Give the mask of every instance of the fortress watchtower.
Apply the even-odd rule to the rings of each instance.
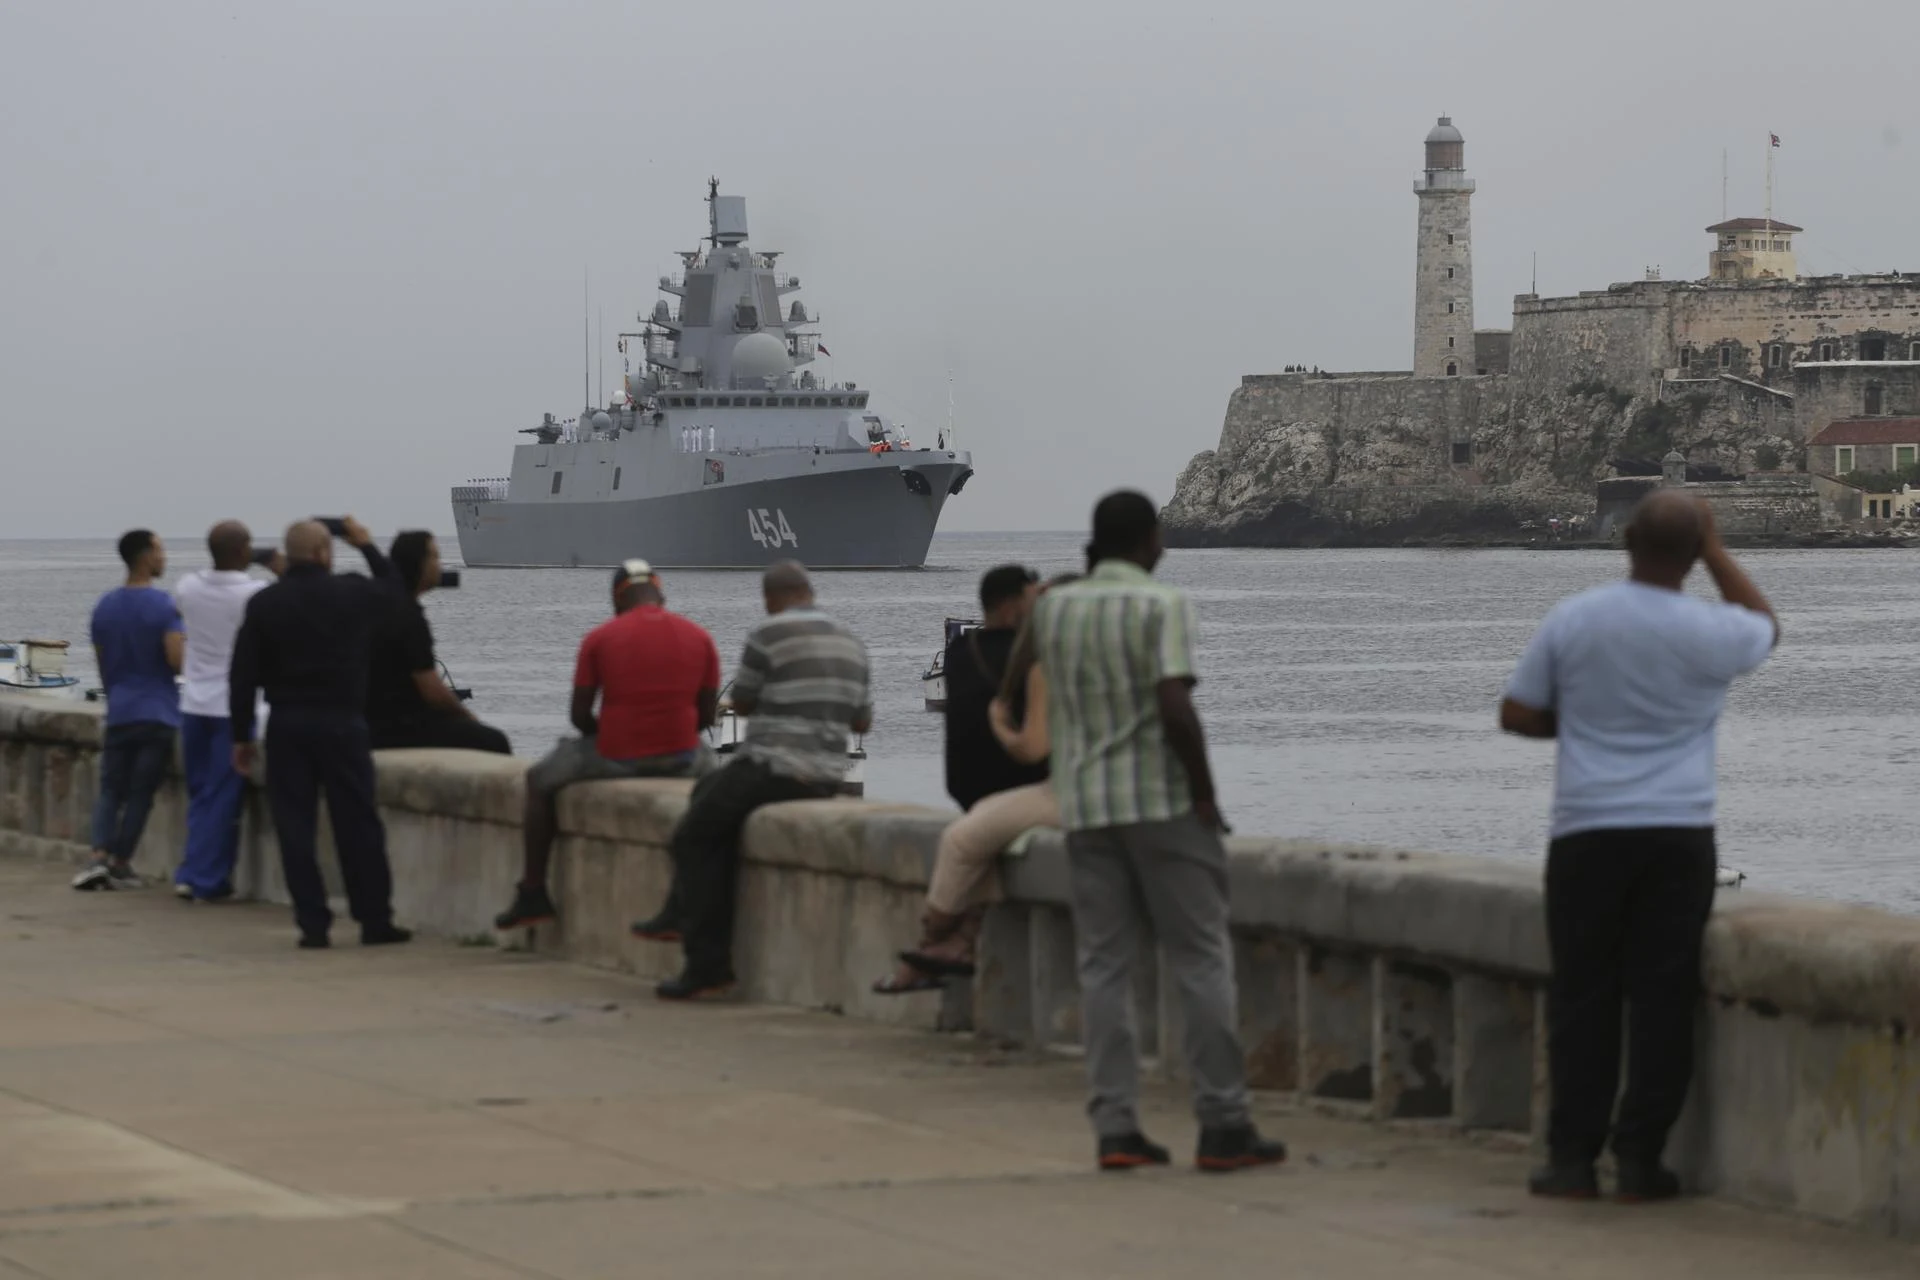
[[[1442,115],[1425,140],[1425,171],[1413,184],[1419,201],[1416,273],[1414,374],[1418,377],[1448,377],[1474,371],[1473,295],[1470,240],[1470,200],[1476,184],[1464,172],[1464,137],[1448,117]]]

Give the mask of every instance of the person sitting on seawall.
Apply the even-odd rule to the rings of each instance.
[[[732,945],[742,831],[752,813],[766,804],[836,796],[845,775],[848,733],[866,733],[872,720],[868,661],[864,645],[841,623],[818,610],[805,566],[784,560],[767,569],[761,582],[767,618],[749,633],[732,687],[733,708],[748,719],[745,740],[729,764],[698,782],[670,843],[675,877],[666,904],[653,918],[632,925],[634,936],[657,941],[681,940],[685,957],[683,973],[656,986],[658,997],[689,1001],[733,986]]]
[[[99,767],[99,787],[92,815],[93,860],[70,883],[82,891],[141,887],[142,881],[132,869],[131,860],[172,757],[181,712],[175,676],[181,669],[184,651],[183,625],[173,598],[155,584],[166,570],[165,545],[149,530],[133,530],[122,536],[117,549],[127,571],[124,585],[102,596],[92,615],[90,635],[107,699],[107,714]]]
[[[1059,813],[1048,778],[1045,743],[1035,755],[1014,756],[997,740],[989,709],[1025,653],[1024,666],[1018,677],[1023,695],[1032,658],[1031,639],[1023,629],[1037,591],[1036,575],[1021,565],[1005,565],[989,571],[980,584],[983,626],[954,639],[942,659],[946,682],[945,745],[947,788],[965,812],[943,830],[932,867],[920,941],[902,954],[896,972],[874,984],[876,994],[897,994],[940,989],[948,977],[970,977],[975,971],[974,953],[987,902],[998,897],[995,861],[1015,837],[1034,827],[1059,825]]]
[[[262,563],[277,575],[285,569],[284,555],[276,551],[259,560],[253,554],[250,531],[240,521],[226,520],[213,526],[206,539],[213,566],[182,577],[175,591],[186,634],[181,705],[181,754],[188,791],[185,848],[174,878],[175,893],[184,900],[221,903],[233,897],[232,875],[238,851],[240,817],[248,781],[230,767],[233,741],[229,709],[229,689],[233,648],[249,599],[269,583],[248,573],[251,564]]]
[[[494,920],[502,931],[552,921],[559,915],[547,888],[550,849],[557,833],[557,793],[575,782],[645,777],[699,777],[713,770],[714,755],[699,736],[716,718],[720,672],[717,649],[709,633],[690,620],[667,610],[661,581],[645,560],[631,559],[615,570],[612,581],[613,618],[587,634],[578,652],[570,719],[582,736],[563,740],[526,773],[523,876],[511,906]]]
[[[457,748],[510,755],[511,749],[506,734],[477,720],[439,674],[432,633],[420,597],[441,585],[443,568],[437,541],[428,530],[408,530],[397,534],[390,547],[391,579],[387,582],[389,605],[373,636],[368,685],[367,716],[374,749]]]

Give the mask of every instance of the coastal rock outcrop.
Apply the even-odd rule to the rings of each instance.
[[[1321,546],[1524,540],[1560,520],[1563,528],[1581,529],[1595,509],[1595,482],[1612,472],[1658,474],[1660,458],[1676,448],[1687,454],[1693,479],[1716,479],[1792,457],[1799,448],[1771,393],[1729,380],[1700,384],[1668,398],[1642,398],[1597,382],[1576,383],[1554,392],[1518,395],[1509,374],[1432,380],[1396,375],[1249,375],[1231,396],[1218,447],[1197,455],[1185,469],[1163,514],[1170,545]]]

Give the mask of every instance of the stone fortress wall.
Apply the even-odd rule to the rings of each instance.
[[[1637,281],[1564,298],[1516,297],[1512,330],[1472,330],[1468,309],[1466,340],[1448,328],[1461,316],[1446,309],[1460,278],[1471,279],[1468,219],[1471,192],[1457,131],[1444,119],[1428,140],[1429,169],[1417,192],[1416,367],[1411,375],[1250,375],[1231,396],[1218,448],[1197,455],[1182,474],[1164,514],[1174,545],[1389,544],[1406,539],[1524,537],[1555,517],[1595,511],[1595,485],[1622,463],[1630,474],[1657,470],[1660,457],[1678,449],[1702,479],[1724,481],[1771,466],[1800,467],[1808,439],[1843,417],[1920,414],[1920,275]],[[1756,534],[1807,532],[1836,522],[1839,505],[1817,501],[1811,478],[1801,478],[1790,511],[1774,498],[1735,503],[1732,490],[1716,490],[1714,500]],[[1469,352],[1448,376],[1448,337]],[[1792,269],[1790,252],[1769,258]]]

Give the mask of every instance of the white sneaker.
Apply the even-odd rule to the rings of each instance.
[[[109,890],[115,887],[112,875],[107,864],[97,862],[90,865],[73,877],[71,885],[75,890],[88,891]]]
[[[194,895],[193,887],[183,882],[176,882],[173,887],[174,896],[183,900],[191,900]]]

